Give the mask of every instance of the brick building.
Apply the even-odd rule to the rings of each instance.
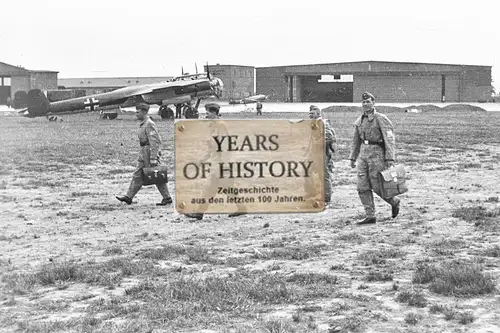
[[[223,100],[244,98],[250,96],[255,95],[255,67],[251,66],[229,65],[223,65],[217,64],[215,65],[210,65],[209,68],[211,76],[220,78],[223,81],[224,87],[223,93],[221,99]],[[206,65],[205,67],[205,73],[207,70]]]
[[[360,102],[360,97],[363,91],[371,91],[376,97],[378,102],[481,102],[491,100],[491,66],[452,65],[446,64],[414,63],[370,61],[357,62],[267,67],[256,67],[256,89],[259,93],[269,95],[268,100],[284,102]]]
[[[57,77],[58,73],[57,71],[35,70],[28,70],[24,68],[15,66],[0,62],[0,104],[5,104],[8,97],[13,101],[16,93],[20,91],[26,92],[32,89],[40,89],[42,90],[57,89]]]

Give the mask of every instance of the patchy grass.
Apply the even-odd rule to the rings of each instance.
[[[415,325],[422,320],[423,316],[419,314],[412,312],[410,312],[406,314],[404,319],[405,323],[409,324],[410,325]]]
[[[467,247],[467,246],[466,242],[460,239],[456,239],[444,238],[437,241],[430,243],[428,246],[432,251],[439,255],[451,255],[455,254],[458,250]]]
[[[500,257],[500,246],[498,245],[494,245],[496,246],[493,246],[483,250],[481,253],[483,256],[492,257],[496,257],[496,258]]]
[[[405,303],[410,306],[420,307],[421,308],[426,307],[427,303],[427,300],[425,296],[421,291],[409,290],[404,290],[400,292],[396,295],[396,300],[401,303]]]
[[[22,188],[27,190],[32,189],[37,189],[41,187],[55,188],[64,187],[68,187],[68,182],[66,181],[59,181],[48,179],[34,179],[30,178],[26,183],[19,184]]]
[[[434,314],[439,313],[444,314],[444,319],[448,321],[455,320],[459,322],[460,324],[465,325],[472,323],[476,319],[472,311],[465,311],[461,312],[449,306],[444,305],[440,304],[434,304],[429,307],[429,312]]]
[[[413,276],[413,282],[420,284],[429,284],[429,290],[439,294],[453,296],[474,296],[492,293],[496,290],[496,283],[491,275],[483,273],[479,265],[470,262],[452,261],[439,264],[418,263]]]
[[[71,195],[73,197],[82,197],[95,196],[100,194],[100,193],[88,191],[75,191],[77,192],[72,192]]]
[[[358,256],[358,260],[362,261],[366,266],[373,265],[378,265],[386,263],[387,259],[392,259],[405,257],[406,253],[398,248],[394,248],[380,249],[381,250],[367,251],[362,253]]]
[[[377,281],[381,281],[383,282],[388,281],[392,281],[393,279],[393,272],[391,271],[370,271],[365,278],[366,281],[370,282]]]
[[[468,222],[473,222],[475,226],[481,229],[491,231],[496,231],[500,230],[500,225],[499,221],[500,217],[500,208],[493,209],[491,210],[483,206],[470,206],[468,207],[461,207],[454,210],[452,217],[459,218]]]
[[[119,255],[123,254],[123,250],[121,247],[117,246],[113,246],[108,248],[103,252],[103,254],[104,256]]]
[[[182,258],[188,263],[204,263],[219,264],[223,263],[223,260],[214,257],[214,250],[210,250],[206,248],[199,246],[166,245],[160,248],[154,248],[144,249],[137,253],[138,257],[159,260],[169,260],[183,257]]]
[[[365,238],[358,233],[356,232],[348,232],[346,233],[342,233],[336,238],[339,240],[347,242],[352,242],[361,243],[364,239]]]
[[[163,322],[180,323],[196,314],[203,322],[217,319],[219,315],[227,313],[242,315],[256,312],[264,306],[272,304],[289,304],[305,300],[311,297],[318,297],[316,290],[318,284],[331,285],[335,280],[324,275],[295,275],[288,278],[281,274],[262,274],[254,275],[244,271],[226,276],[211,276],[204,278],[199,278],[188,275],[181,275],[164,282],[157,282],[148,280],[126,290],[126,294],[129,301],[138,301],[148,303],[144,307],[140,307],[140,311],[152,321],[162,318]]]
[[[500,209],[489,210],[483,206],[473,206],[469,207],[461,207],[453,211],[452,217],[459,218],[464,220],[468,222],[475,222],[483,220],[500,216]]]
[[[23,294],[28,293],[38,286],[56,286],[71,283],[85,283],[93,285],[100,285],[113,288],[117,286],[125,276],[140,275],[146,273],[160,275],[164,274],[161,269],[157,268],[153,262],[146,260],[134,261],[128,258],[114,258],[101,263],[90,262],[84,263],[77,263],[68,261],[59,263],[54,263],[42,266],[39,270],[33,273],[12,273],[3,277],[3,280],[12,291],[19,294]]]
[[[270,260],[274,259],[295,260],[302,260],[320,256],[323,250],[329,249],[327,245],[304,245],[302,246],[291,246],[269,250],[257,250],[252,256],[252,258],[257,259],[263,259]]]

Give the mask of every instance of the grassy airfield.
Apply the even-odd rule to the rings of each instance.
[[[395,124],[398,161],[407,167],[409,192],[403,195],[400,215],[395,219],[390,218],[390,207],[376,196],[378,224],[371,226],[356,227],[355,222],[363,217],[363,209],[356,192],[356,171],[350,168],[348,158],[352,135],[352,123],[360,113],[344,111],[325,112],[337,134],[338,148],[335,159],[333,205],[320,214],[248,215],[230,219],[225,215],[209,215],[201,221],[190,220],[176,213],[173,206],[161,207],[154,206],[161,198],[155,187],[144,187],[129,207],[114,198],[127,190],[138,151],[136,133],[138,124],[133,115],[124,114],[115,120],[99,120],[98,113],[64,116],[62,122],[2,116],[0,127],[0,293],[0,332],[222,332],[226,333],[357,332],[496,332],[500,330],[500,202],[500,113],[448,109],[408,113],[392,109],[382,109]],[[154,117],[164,140],[163,155],[173,174],[173,122]],[[307,113],[265,112],[270,110],[265,103],[261,119],[307,118]],[[225,113],[223,119],[257,118],[252,112]],[[170,192],[175,194],[175,182],[169,184]]]

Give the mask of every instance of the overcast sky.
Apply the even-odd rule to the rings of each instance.
[[[192,0],[182,1],[124,0],[120,1],[90,0],[79,1],[57,0],[38,1],[27,0],[3,2],[0,14],[0,61],[34,70],[42,69],[59,71],[59,78],[83,77],[138,76],[171,76],[180,74],[182,65],[187,72],[195,72],[195,61],[201,71],[205,63],[269,66],[374,60],[482,65],[492,66],[494,84],[500,91],[500,25],[498,1],[440,1],[436,0],[402,1],[367,1],[363,0],[329,1],[307,0],[293,1],[254,0],[250,1],[222,0]]]

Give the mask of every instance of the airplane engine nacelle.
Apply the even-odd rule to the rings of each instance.
[[[201,83],[191,86],[180,87],[175,89],[174,91],[176,95],[197,93],[199,92],[206,91],[210,91],[211,87],[210,82],[201,82]]]
[[[182,96],[165,99],[161,101],[161,104],[164,105],[177,104],[181,104],[190,103],[192,100],[191,96],[187,95],[183,96]]]

